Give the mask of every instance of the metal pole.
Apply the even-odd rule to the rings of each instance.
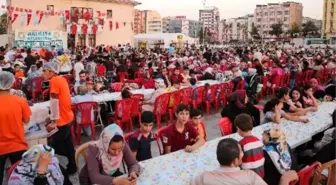
[[[13,46],[12,41],[13,43],[12,32],[12,24],[10,20],[8,20],[8,19],[10,15],[9,16],[9,12],[7,9],[7,19],[8,23],[7,21],[8,25],[7,31],[8,39],[8,44],[11,49]],[[7,2],[7,6],[11,7],[12,3],[11,0],[6,0]]]

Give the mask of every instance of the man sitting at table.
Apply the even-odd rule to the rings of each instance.
[[[78,93],[77,91],[79,86],[87,82],[88,78],[87,72],[83,70],[79,72],[79,78],[78,82],[77,79],[74,86],[75,90],[75,92]]]
[[[169,125],[164,132],[162,138],[163,140],[164,150],[166,154],[169,153],[174,152],[178,150],[185,149],[186,152],[192,152],[194,151],[204,144],[205,142],[204,138],[200,135],[199,135],[197,131],[194,127],[189,121],[190,115],[188,106],[183,104],[179,104],[175,112],[177,119],[176,123],[172,124]],[[191,145],[191,140],[196,141],[195,144]]]
[[[197,176],[192,180],[191,184],[194,185],[243,185],[266,185],[265,181],[257,174],[250,170],[241,170],[239,167],[242,162],[243,152],[238,142],[231,138],[222,139],[218,144],[216,153],[217,155],[217,159],[220,164],[219,168],[213,171],[206,171]],[[280,179],[279,185],[288,185],[290,182],[298,180],[298,176],[295,171],[291,170],[283,174]]]

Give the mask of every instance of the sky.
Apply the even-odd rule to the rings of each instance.
[[[199,13],[198,10],[203,8],[203,0],[138,0],[136,1],[143,3],[135,8],[145,10],[156,10],[163,16],[187,16],[188,19],[198,20]],[[248,14],[253,14],[257,3],[258,4],[277,3],[289,1],[290,0],[206,0],[206,6],[216,6],[220,11],[220,19],[226,19],[239,17]],[[322,19],[323,5],[323,0],[295,0],[295,2],[299,2],[303,4],[303,16],[309,17],[317,19]]]
[[[187,16],[188,19],[198,20],[198,10],[203,8],[203,1],[206,1],[206,6],[214,6],[218,7],[220,11],[220,15],[221,19],[226,19],[239,17],[248,14],[253,14],[256,4],[279,3],[279,2],[290,1],[288,0],[135,0],[142,3],[141,5],[136,7],[138,9],[145,10],[156,10],[163,16]],[[323,5],[323,0],[294,0],[303,4],[303,16],[305,16],[317,19],[322,19]],[[6,0],[0,0],[0,5],[4,5],[6,2]]]

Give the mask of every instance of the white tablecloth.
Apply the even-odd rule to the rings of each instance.
[[[242,138],[237,134],[233,134],[231,135],[215,139],[208,142],[198,150],[192,153],[187,153],[183,151],[179,151],[151,159],[140,163],[143,168],[143,170],[137,182],[137,185],[169,185],[173,184],[180,185],[189,185],[192,178],[204,171],[210,171],[219,167],[216,157],[216,148],[218,143],[221,139],[230,137],[239,140]],[[318,111],[313,113],[309,113],[307,117],[310,121],[308,124],[293,122],[282,119],[280,125],[282,129],[286,134],[287,140],[290,146],[294,148],[310,140],[312,136],[326,129],[332,125],[331,113],[336,109],[336,102],[330,102],[321,104]],[[264,124],[253,129],[253,134],[261,140],[263,131],[268,128],[271,128],[271,124]]]

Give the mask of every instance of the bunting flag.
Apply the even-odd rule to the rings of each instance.
[[[100,11],[96,11],[98,15],[99,18],[101,16],[101,12]]]
[[[38,14],[34,13],[33,14],[33,23],[35,26],[39,24],[38,21],[39,21],[39,17]]]
[[[90,22],[89,21],[91,17],[91,15],[89,11],[87,9],[87,12],[85,12],[84,17],[86,22]]]
[[[120,23],[116,22],[116,30],[119,29],[119,24]]]
[[[15,22],[18,16],[18,14],[16,13],[14,13],[12,18],[11,21],[12,24]]]
[[[94,24],[96,25],[93,25],[92,30],[94,34],[96,34],[98,29],[98,25]]]
[[[40,24],[42,19],[44,15],[44,13],[42,11],[39,15],[39,19],[38,23]]]
[[[66,20],[70,20],[70,14],[69,10],[65,10],[65,18]]]
[[[127,23],[128,22],[123,22],[124,26],[125,27]]]
[[[131,22],[131,28],[133,32],[133,22]]]
[[[113,22],[111,21],[109,21],[109,24],[110,32],[113,28]]]
[[[88,31],[88,26],[86,24],[82,24],[82,34],[86,35]]]
[[[27,15],[27,27],[29,25],[32,17],[32,15],[33,14],[29,13]]]
[[[24,26],[26,21],[26,13],[21,13],[20,16],[20,22],[21,26]]]
[[[77,25],[76,24],[72,24],[70,28],[71,30],[71,34],[76,34],[77,32]]]

